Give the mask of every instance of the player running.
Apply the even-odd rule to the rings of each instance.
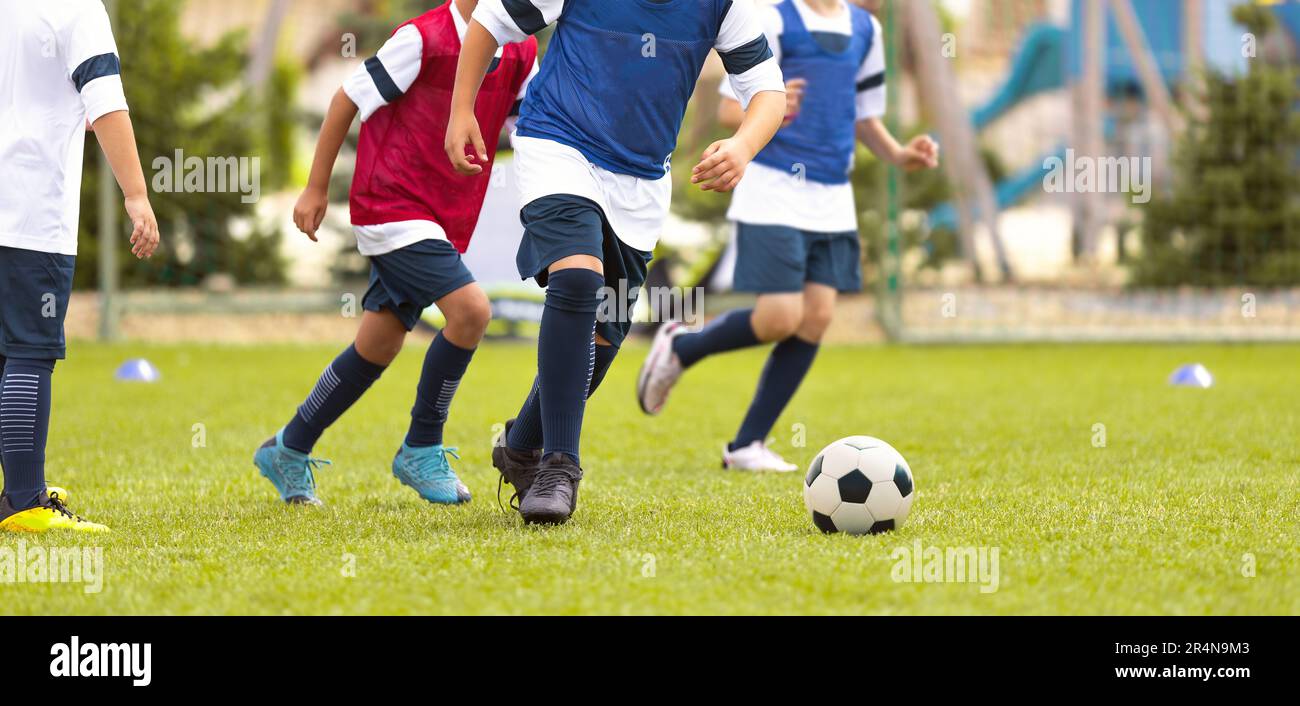
[[[886,104],[884,51],[880,24],[868,11],[845,0],[787,0],[760,12],[765,33],[786,78],[789,106],[786,124],[756,160],[735,191],[728,217],[736,223],[735,290],[758,294],[755,308],[729,311],[696,334],[674,322],[660,328],[639,376],[637,394],[643,411],[658,415],[682,373],[708,356],[753,346],[775,343],[747,413],[735,437],[722,449],[723,467],[751,471],[794,471],[798,469],[767,446],[768,435],[811,367],[833,315],[838,293],[860,292],[862,284],[857,214],[850,177],[859,140],[881,159],[910,171],[938,166],[939,145],[924,135],[901,147],[882,122]],[[744,108],[725,83],[720,118],[726,126],[740,123]]]
[[[517,130],[515,165],[522,193],[524,236],[516,258],[521,278],[535,278],[547,291],[538,350],[538,375],[523,407],[494,450],[494,464],[514,487],[527,523],[563,523],[575,512],[581,471],[579,445],[586,401],[605,375],[630,327],[630,321],[597,321],[601,288],[629,292],[635,300],[668,212],[671,193],[670,159],[688,102],[709,52],[719,51],[739,101],[750,108],[733,138],[710,145],[691,177],[706,190],[730,191],[782,122],[785,86],[749,0],[626,0],[482,0],[462,51],[446,145],[448,156],[462,174],[483,174],[488,154],[472,109],[495,47],[557,25],[544,65],[523,105]],[[611,310],[631,311],[631,301]]]
[[[455,174],[440,145],[447,128],[457,57],[477,0],[454,0],[401,25],[381,49],[351,76],[333,98],[321,131],[309,181],[294,210],[295,225],[313,241],[327,210],[329,177],[344,140],[358,112],[363,120],[350,198],[350,213],[360,252],[371,260],[370,287],[363,299],[364,314],[355,340],[327,368],[288,424],[256,451],[254,462],[287,503],[319,505],[313,471],[326,462],[310,456],[320,436],[372,386],[396,357],[425,309],[436,303],[447,323],[427,350],[407,433],[391,465],[394,476],[430,503],[467,503],[472,496],[448,463],[456,449],[444,445],[443,432],[453,398],[490,320],[490,302],[461,259],[475,229],[488,187],[498,137],[537,70],[537,43],[529,38],[503,46],[487,57],[491,64],[479,99],[472,110],[491,138],[483,146],[485,170],[469,180]]]
[[[40,533],[51,529],[103,533],[109,528],[83,519],[67,509],[67,491],[45,486],[46,449],[51,415],[52,377],[56,362],[66,357],[64,324],[71,292],[76,254],[85,133],[90,124],[125,196],[125,209],[132,223],[131,252],[140,259],[151,257],[159,242],[157,221],[150,205],[121,79],[119,58],[108,15],[100,0],[50,0],[38,3],[4,0],[0,5],[4,21],[0,27],[0,369],[0,461],[3,465],[4,489],[0,497],[0,530]]]

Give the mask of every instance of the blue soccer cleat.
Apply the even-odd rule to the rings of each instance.
[[[254,462],[263,476],[269,480],[286,503],[318,506],[324,503],[316,496],[315,487],[314,470],[322,465],[330,465],[329,461],[312,458],[305,454],[286,447],[283,443],[283,429],[274,437],[263,444],[255,453]]]
[[[448,454],[459,460],[457,449],[438,445],[420,448],[412,448],[403,443],[393,462],[393,475],[405,485],[413,489],[427,502],[443,504],[461,504],[471,501],[471,494],[452,469],[447,458]]]

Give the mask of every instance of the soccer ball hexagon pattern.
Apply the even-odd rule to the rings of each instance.
[[[914,480],[910,467],[898,451],[884,441],[869,436],[854,436],[838,440],[824,448],[814,459],[805,478],[804,491],[805,504],[817,528],[827,533],[872,534],[900,528],[907,519],[915,495]]]

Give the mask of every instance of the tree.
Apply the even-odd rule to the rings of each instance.
[[[1214,73],[1207,76],[1204,101],[1208,113],[1202,121],[1193,123],[1177,144],[1174,157],[1175,177],[1172,193],[1155,197],[1145,209],[1144,251],[1134,270],[1134,284],[1146,286],[1225,286],[1234,285],[1277,286],[1300,283],[1300,152],[1300,114],[1294,110],[1300,97],[1296,67],[1255,58],[1246,74],[1235,77]],[[1262,41],[1276,24],[1267,7],[1243,6],[1235,17]]]
[[[266,194],[288,183],[292,166],[293,99],[298,81],[297,72],[284,62],[276,63],[263,95],[256,95],[242,83],[248,59],[244,33],[230,33],[208,47],[198,47],[180,32],[179,19],[184,4],[168,0],[138,0],[120,3],[115,28],[123,69],[123,79],[153,205],[164,234],[163,248],[149,262],[132,259],[125,237],[118,240],[123,285],[196,285],[213,273],[229,274],[242,283],[283,282],[285,269],[279,255],[280,234],[276,228],[257,223],[253,204],[235,189],[216,190],[211,183],[198,190],[159,191],[159,173],[175,160],[178,149],[187,157],[230,159],[258,160],[259,193]],[[98,243],[95,236],[98,212],[96,180],[105,177],[98,168],[87,168],[82,184],[81,244],[76,283],[80,288],[97,285]],[[97,164],[98,144],[89,138],[85,147],[86,165]]]

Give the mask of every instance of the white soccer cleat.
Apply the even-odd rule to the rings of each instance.
[[[688,329],[681,322],[669,322],[661,327],[655,335],[650,352],[642,366],[638,377],[637,392],[638,401],[643,412],[650,415],[656,415],[662,410],[672,389],[684,372],[684,368],[679,358],[673,351],[673,341],[677,336],[687,333]]]
[[[800,467],[788,462],[769,448],[761,441],[756,441],[746,446],[735,450],[729,450],[728,445],[723,445],[723,464],[725,469],[757,472],[773,472],[786,473],[798,471]]]

